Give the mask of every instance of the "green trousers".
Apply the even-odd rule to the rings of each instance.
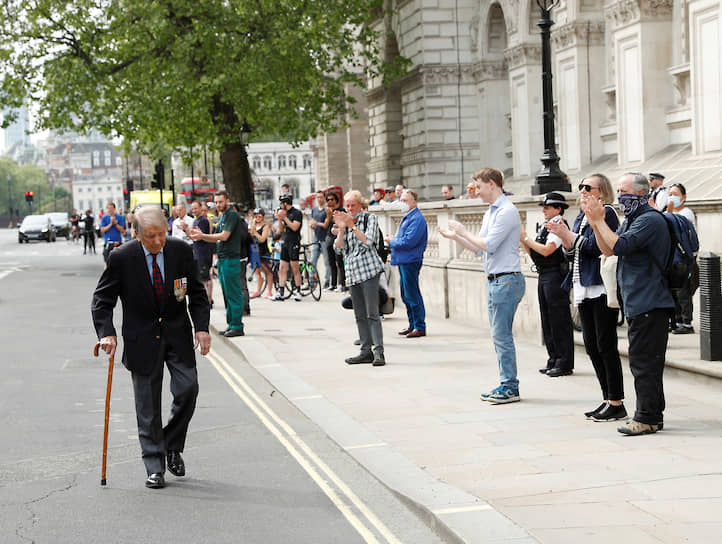
[[[241,264],[239,259],[221,259],[217,260],[219,281],[221,285],[226,311],[226,320],[229,328],[243,330],[243,325],[244,299],[241,287]]]

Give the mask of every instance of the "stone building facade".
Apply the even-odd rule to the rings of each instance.
[[[483,164],[502,168],[511,191],[527,195],[543,151],[541,77],[540,8],[531,0],[385,0],[385,15],[376,22],[384,37],[383,50],[388,57],[401,54],[413,62],[407,76],[388,88],[372,80],[367,94],[369,137],[368,186],[402,183],[418,190],[424,199],[439,199],[440,184],[451,183],[461,195],[470,175]],[[573,181],[583,174],[605,166],[609,174],[633,169],[645,172],[664,169],[669,178],[691,184],[691,198],[719,195],[722,166],[722,6],[721,0],[561,0],[552,11],[552,56],[557,147],[563,169]]]

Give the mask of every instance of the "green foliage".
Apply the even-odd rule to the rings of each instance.
[[[354,110],[344,90],[348,84],[365,85],[368,76],[392,78],[404,71],[407,62],[399,56],[388,65],[380,60],[379,35],[370,25],[379,15],[381,0],[60,0],[4,0],[0,11],[0,104],[16,105],[29,97],[39,105],[39,128],[69,128],[98,127],[103,133],[139,143],[141,148],[158,158],[174,148],[203,145],[221,151],[238,142],[241,122],[246,118],[257,136],[284,134],[292,141],[303,141],[321,130],[335,130]]]
[[[34,210],[38,210],[38,203],[42,206],[49,203],[51,207],[48,211],[52,211],[53,201],[53,194],[45,174],[42,169],[32,165],[20,166],[9,158],[3,156],[0,160],[0,214],[8,214],[10,207],[20,210],[21,214],[27,213],[28,209],[24,195],[26,191],[34,191]],[[67,199],[67,190],[59,186],[56,190],[58,211],[67,211],[59,206],[61,201],[65,197],[67,202],[71,202],[72,198]]]

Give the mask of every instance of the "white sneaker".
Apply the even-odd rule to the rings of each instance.
[[[270,298],[271,301],[282,301],[284,300],[279,293],[277,293]]]
[[[300,292],[298,292],[298,291],[294,293],[293,297],[295,301],[300,301],[302,300],[302,296]]]

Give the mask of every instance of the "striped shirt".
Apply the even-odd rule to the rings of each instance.
[[[336,253],[344,255],[344,262],[346,281],[348,286],[359,284],[376,276],[384,269],[384,265],[375,248],[375,242],[378,237],[378,220],[376,215],[361,211],[356,221],[356,225],[366,236],[366,243],[362,243],[350,228],[345,228],[343,248],[338,248],[334,246]]]

